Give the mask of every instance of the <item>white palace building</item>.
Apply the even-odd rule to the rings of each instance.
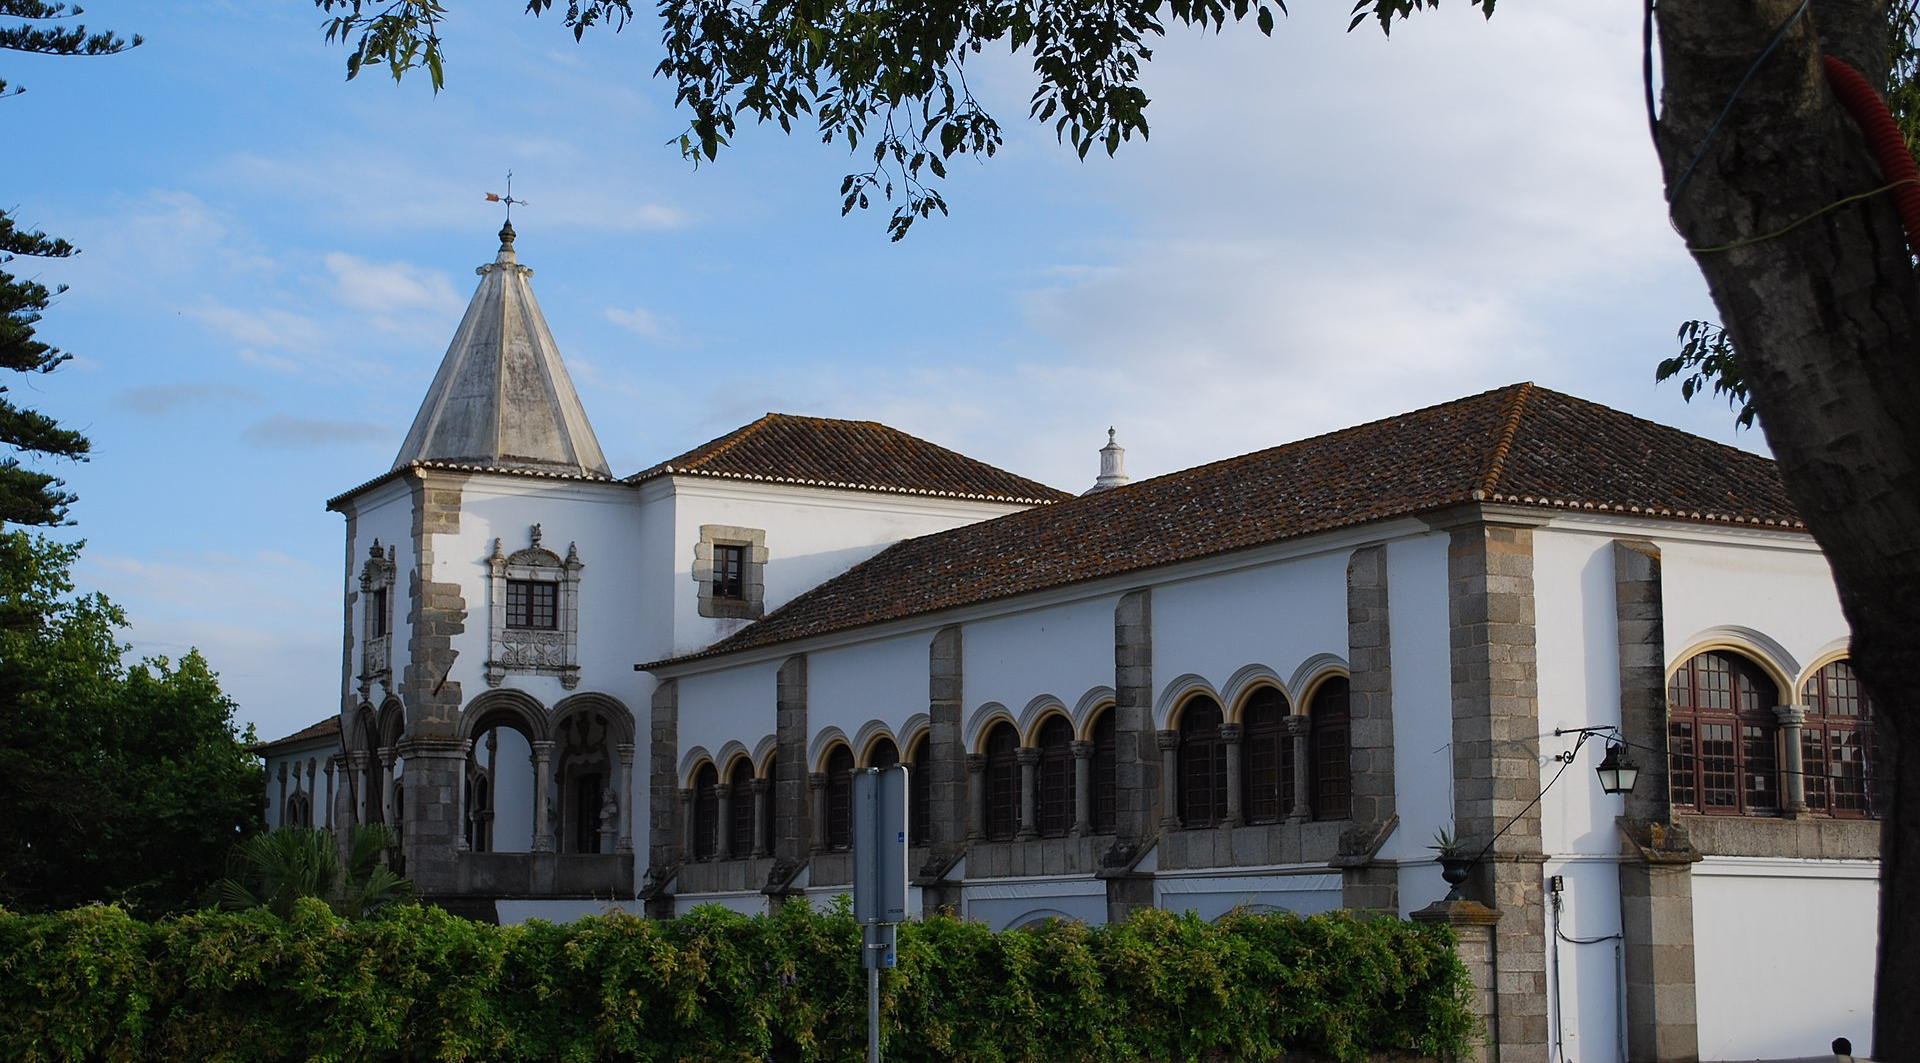
[[[1147,906],[1196,911],[1369,909],[1454,922],[1486,997],[1492,1057],[1505,1061],[1726,1059],[1800,1055],[1870,1034],[1879,841],[1869,706],[1858,691],[1831,576],[1768,460],[1526,383],[1136,483],[1110,440],[1094,488],[1075,497],[876,423],[773,414],[630,476],[609,469],[515,252],[509,225],[391,468],[327,503],[346,520],[340,715],[267,746],[269,825],[390,823],[423,896],[479,919],[565,919],[614,907],[665,915],[712,902],[749,912],[849,890],[850,773],[864,766],[909,763],[915,903],[1007,929],[1050,917],[1101,923]],[[1430,843],[1445,828],[1479,855],[1460,903],[1448,904]],[[1595,767],[1610,744],[1641,769],[1629,794],[1603,794]]]

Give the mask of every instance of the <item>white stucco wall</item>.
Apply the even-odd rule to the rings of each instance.
[[[1153,674],[1156,685],[1163,688],[1184,675],[1197,675],[1224,695],[1235,672],[1248,665],[1268,667],[1284,685],[1308,658],[1324,653],[1346,659],[1346,570],[1351,551],[1343,549],[1157,585],[1153,593]],[[1156,727],[1167,728],[1166,708],[1156,700]],[[1305,692],[1288,690],[1289,698],[1296,700]]]
[[[740,742],[751,754],[763,740],[776,733],[778,661],[762,661],[679,679],[678,695],[679,787],[691,785],[688,769],[698,750],[717,758],[729,741]],[[636,836],[636,849],[645,848]]]
[[[671,558],[673,642],[659,657],[695,652],[744,627],[746,620],[701,617],[698,613],[698,589],[693,579],[695,548],[701,539],[701,526],[711,524],[757,529],[767,533],[764,605],[767,612],[901,540],[964,525],[1027,507],[927,497],[693,477],[670,477],[674,502]]]
[[[1546,854],[1615,854],[1619,845],[1614,819],[1624,812],[1624,798],[1604,795],[1594,771],[1606,751],[1605,737],[1590,738],[1581,747],[1575,762],[1563,765],[1552,757],[1575,748],[1576,735],[1554,736],[1553,731],[1620,725],[1619,658],[1611,536],[1540,528],[1534,534],[1534,571],[1538,709],[1543,786],[1560,776],[1542,799],[1542,845]]]
[[[963,740],[970,751],[978,747],[982,710],[991,705],[1003,706],[1019,724],[1032,724],[1027,711],[1042,696],[1057,700],[1070,715],[1095,688],[1111,688],[1114,681],[1114,612],[1118,595],[1102,596],[968,623],[963,630]],[[1075,719],[1077,729],[1089,721]],[[1023,732],[1023,741],[1033,737]]]
[[[865,745],[880,733],[892,738],[902,758],[907,752],[903,729],[909,717],[928,712],[928,661],[930,636],[922,632],[816,652],[808,658],[808,720],[810,729],[809,770],[824,770],[822,760],[828,743],[819,737],[833,729],[844,735],[857,759],[866,757]],[[877,723],[863,739],[862,732]]]
[[[411,493],[404,480],[394,480],[370,490],[356,500],[353,533],[347,544],[341,603],[353,598],[355,604],[343,635],[350,649],[343,672],[342,709],[354,707],[360,702],[357,677],[364,667],[366,600],[359,598],[361,575],[370,558],[370,550],[377,540],[384,554],[389,546],[393,549],[395,572],[390,609],[393,682],[397,684],[404,666],[409,627],[407,574],[416,566],[412,535]],[[368,698],[377,709],[391,691],[376,683],[370,688]]]
[[[1289,911],[1303,916],[1341,909],[1343,896],[1341,875],[1321,867],[1286,869],[1235,868],[1225,872],[1159,872],[1154,879],[1155,906],[1174,912],[1190,911],[1207,920],[1216,920],[1237,908],[1252,912]]]
[[[340,749],[337,736],[332,735],[320,740],[302,743],[292,748],[279,750],[264,758],[266,799],[263,813],[265,826],[272,829],[286,825],[283,797],[290,798],[297,792],[307,793],[310,799],[312,826],[324,828],[327,824],[329,781],[326,762]],[[337,788],[340,776],[337,770],[331,784]],[[287,775],[283,789],[280,773],[284,769]]]
[[[1447,536],[1431,534],[1389,543],[1387,559],[1396,807],[1401,823],[1382,849],[1382,859],[1401,861],[1399,896],[1404,915],[1442,897],[1446,891],[1428,845],[1437,830],[1452,823],[1451,674],[1447,588]]]
[[[1729,541],[1660,540],[1667,663],[1670,669],[1681,662],[1686,651],[1702,642],[1730,636],[1775,666],[1797,687],[1806,668],[1823,654],[1842,647],[1848,629],[1840,609],[1828,564],[1808,540],[1796,539],[1751,544]]]
[[[1700,1057],[1707,1061],[1810,1055],[1823,1051],[1835,1036],[1847,1036],[1863,1050],[1871,1041],[1874,957],[1877,939],[1878,901],[1877,868],[1873,862],[1793,860],[1719,857],[1694,865],[1692,873],[1696,987]]]

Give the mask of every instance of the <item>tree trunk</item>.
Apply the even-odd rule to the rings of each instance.
[[[1660,0],[1659,24],[1665,98],[1657,142],[1674,219],[1699,263],[1734,341],[1764,429],[1792,498],[1830,563],[1853,637],[1851,658],[1884,724],[1880,767],[1892,776],[1883,813],[1880,926],[1873,1056],[1884,1059],[1920,1059],[1920,873],[1920,715],[1913,677],[1920,673],[1920,288],[1890,195],[1827,207],[1885,184],[1857,129],[1826,87],[1821,53],[1848,61],[1875,85],[1885,82],[1887,29],[1885,0],[1812,0],[1769,57],[1755,63],[1802,0]],[[1754,74],[1709,142],[1707,134],[1748,69]],[[1698,153],[1699,161],[1684,187],[1681,176]]]

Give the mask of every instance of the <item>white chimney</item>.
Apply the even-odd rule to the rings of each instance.
[[[1125,485],[1131,481],[1124,469],[1124,460],[1125,450],[1115,442],[1115,429],[1110,427],[1108,444],[1100,450],[1100,472],[1094,485],[1084,494],[1089,494]]]

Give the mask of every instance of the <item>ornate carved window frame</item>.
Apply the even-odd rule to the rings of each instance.
[[[530,546],[507,556],[500,538],[495,538],[489,562],[490,582],[490,647],[485,676],[489,686],[497,687],[509,673],[559,676],[564,689],[574,689],[579,683],[578,648],[578,585],[583,564],[579,558],[576,543],[570,543],[565,559],[542,547],[542,527],[538,523],[531,527]],[[507,624],[507,589],[509,581],[547,582],[556,585],[558,621],[556,629],[510,628]]]
[[[396,568],[394,547],[383,546],[377,537],[370,548],[359,578],[360,590],[362,646],[362,666],[358,681],[361,700],[370,700],[371,685],[376,681],[380,682],[385,693],[392,693],[391,653],[394,628],[392,617]]]
[[[701,538],[695,547],[692,577],[698,587],[698,614],[702,617],[744,619],[758,619],[764,614],[764,569],[768,557],[764,530],[724,525],[700,525]],[[744,564],[741,579],[742,594],[738,597],[715,595],[715,561],[719,547],[742,547]]]

